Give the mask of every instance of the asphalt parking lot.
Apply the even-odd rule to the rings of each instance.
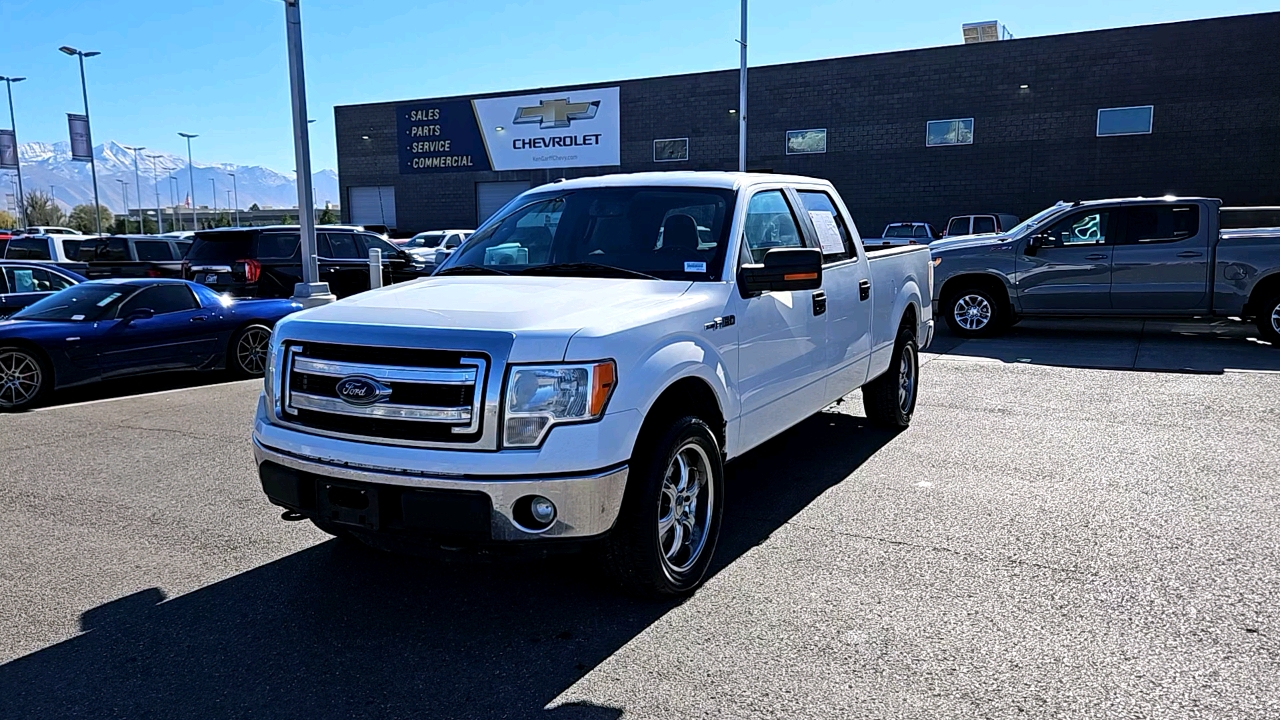
[[[1024,323],[1003,339],[961,342],[944,334],[925,357],[919,408],[912,428],[895,436],[866,428],[856,394],[730,466],[725,523],[714,578],[684,603],[652,604],[621,597],[583,560],[439,563],[354,550],[301,523],[285,523],[260,494],[247,438],[259,383],[248,381],[63,405],[0,419],[0,717],[541,718],[1274,718],[1280,716],[1280,350],[1259,344],[1243,324],[1118,322]]]

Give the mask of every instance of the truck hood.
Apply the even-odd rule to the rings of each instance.
[[[294,315],[300,321],[372,323],[420,327],[517,332],[530,331],[571,333],[590,325],[613,325],[632,317],[638,322],[652,315],[655,308],[674,303],[691,288],[691,282],[636,279],[541,277],[457,276],[422,279],[360,294]]]
[[[1012,236],[1001,234],[986,234],[980,235],[957,236],[935,241],[929,245],[930,251],[935,254],[942,251],[993,246],[1001,244],[1010,240]]]

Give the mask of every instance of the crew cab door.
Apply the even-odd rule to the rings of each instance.
[[[1112,265],[1111,299],[1113,308],[1120,310],[1166,311],[1175,312],[1209,309],[1210,233],[1208,218],[1202,217],[1201,206],[1195,203],[1179,204],[1163,203],[1125,207],[1117,211],[1121,219],[1119,238]]]
[[[825,353],[827,314],[821,296],[814,302],[819,290],[768,292],[744,298],[739,290],[729,304],[739,335],[738,364],[741,417],[739,439],[742,450],[753,447],[824,407],[824,377],[828,366]],[[809,247],[794,208],[783,189],[759,189],[746,201],[738,264],[759,263],[769,249]]]
[[[795,196],[805,213],[803,217],[816,247],[821,247],[824,255],[823,286],[820,292],[826,305],[826,373],[824,405],[835,401],[866,382],[872,349],[871,332],[872,307],[869,269],[856,229],[842,205],[838,207],[834,198],[825,190],[795,189]]]
[[[1025,311],[1066,313],[1110,308],[1111,266],[1116,234],[1116,212],[1105,209],[1091,209],[1075,212],[1056,222],[1046,230],[1022,241],[1016,258],[1017,284],[1022,307]]]

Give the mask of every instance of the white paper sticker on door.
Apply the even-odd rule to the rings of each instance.
[[[809,216],[818,234],[820,245],[824,255],[839,254],[846,252],[839,228],[832,213],[824,210],[809,210]]]

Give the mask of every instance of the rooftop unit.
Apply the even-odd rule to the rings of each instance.
[[[964,44],[992,42],[1014,38],[1012,34],[1001,22],[989,21],[963,24],[962,28]]]

